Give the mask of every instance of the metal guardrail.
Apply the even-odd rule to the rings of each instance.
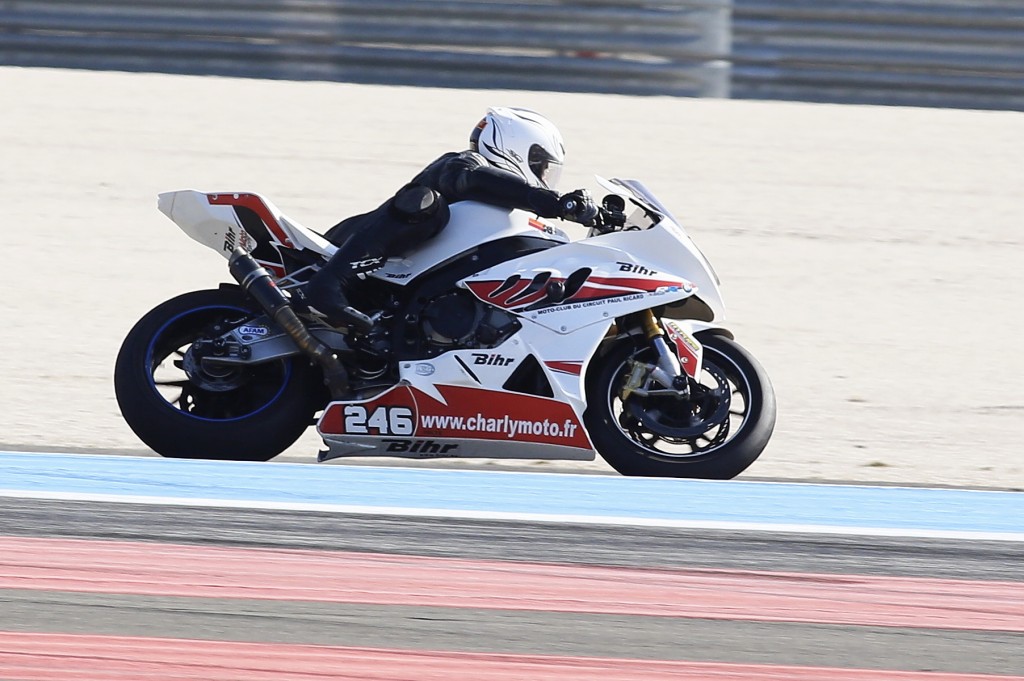
[[[1024,0],[89,0],[0,0],[0,64],[148,71],[435,86],[680,95],[1014,109],[1024,110]]]
[[[711,96],[728,97],[729,0],[361,0],[0,0],[0,64],[48,66],[463,87]]]
[[[809,101],[895,104],[975,108],[1024,109],[1024,0],[733,0],[732,96],[743,98],[790,99]]]

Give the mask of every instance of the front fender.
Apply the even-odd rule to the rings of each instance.
[[[723,336],[735,341],[734,333],[723,326],[716,324],[699,320],[689,319],[673,319],[673,322],[681,326],[697,339],[701,341],[701,336]]]
[[[698,320],[679,320],[662,318],[661,325],[670,344],[673,348],[683,371],[698,380],[703,363],[703,345],[706,339],[712,336],[720,335],[732,338],[732,333],[723,327]]]

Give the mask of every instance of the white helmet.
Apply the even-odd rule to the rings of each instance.
[[[554,189],[561,175],[565,154],[562,137],[557,128],[548,120],[532,110],[520,108],[494,107],[488,109],[487,113],[472,132],[470,139],[470,149],[482,155],[494,166],[514,173],[524,178],[529,184]]]

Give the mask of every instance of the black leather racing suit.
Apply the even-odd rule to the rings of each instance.
[[[472,151],[446,153],[430,164],[413,179],[413,183],[428,187],[438,192],[449,204],[465,200],[473,200],[503,207],[528,210],[544,217],[560,217],[559,195],[553,191],[532,186],[515,174],[494,167],[481,155]]]
[[[328,263],[311,280],[306,290],[307,303],[326,315],[329,322],[339,326],[354,326],[365,331],[371,323],[366,316],[349,306],[345,293],[346,284],[352,278],[379,268],[387,258],[430,238],[436,231],[425,230],[422,222],[394,219],[394,204],[401,201],[410,214],[421,209],[428,213],[436,196],[429,191],[437,192],[447,204],[470,199],[506,208],[527,210],[544,217],[559,217],[562,213],[558,194],[551,190],[532,186],[516,174],[493,167],[482,155],[468,150],[444,154],[426,167],[396,197],[370,213],[349,218],[333,228],[328,234],[339,247]]]

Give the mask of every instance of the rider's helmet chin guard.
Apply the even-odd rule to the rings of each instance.
[[[563,140],[559,131],[548,119],[530,109],[503,107],[492,107],[472,132],[470,138],[470,149],[484,156],[493,166],[515,173],[534,186],[555,189],[561,176],[565,155]]]

